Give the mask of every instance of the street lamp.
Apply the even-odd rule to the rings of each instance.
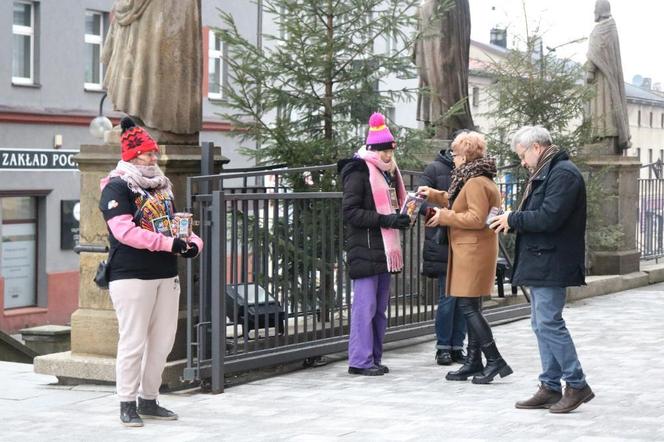
[[[99,110],[98,116],[94,118],[91,122],[89,126],[89,130],[92,136],[99,139],[104,139],[105,132],[110,131],[113,127],[112,122],[108,118],[103,115],[103,103],[108,94],[104,93],[100,101]]]

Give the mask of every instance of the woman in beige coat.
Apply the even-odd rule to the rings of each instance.
[[[504,378],[513,372],[501,356],[496,346],[490,327],[481,312],[481,297],[490,295],[494,281],[498,248],[497,235],[486,226],[487,218],[492,207],[500,207],[501,200],[499,191],[493,180],[496,173],[495,160],[486,157],[486,141],[480,133],[466,132],[457,136],[451,144],[455,167],[452,173],[452,182],[448,192],[440,191],[425,186],[418,189],[418,193],[426,197],[428,201],[440,207],[427,222],[427,227],[448,226],[449,238],[449,252],[446,293],[457,298],[457,302],[468,324],[468,348],[465,363],[459,370],[447,373],[446,380],[466,380],[473,375],[472,382],[478,384],[490,383],[497,374]],[[486,367],[482,363],[481,352],[486,356]]]

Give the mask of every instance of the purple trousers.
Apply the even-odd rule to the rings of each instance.
[[[389,300],[389,292],[391,276],[388,272],[377,275],[353,280],[353,289],[354,295],[351,310],[351,324],[349,344],[349,366],[357,368],[370,368],[382,361],[383,343],[387,325],[386,311]]]

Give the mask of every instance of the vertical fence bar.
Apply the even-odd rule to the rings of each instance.
[[[226,248],[225,231],[226,223],[225,204],[222,192],[217,191],[213,193],[212,242],[212,266],[213,270],[211,281],[211,299],[212,309],[211,313],[212,327],[212,393],[220,393],[224,392],[224,363],[226,335],[224,293],[226,277],[226,269],[225,262],[220,262],[226,258]]]
[[[273,207],[272,226],[270,230],[273,236],[271,243],[272,245],[272,255],[271,259],[272,265],[271,273],[272,291],[275,297],[280,303],[284,309],[285,323],[285,333],[288,328],[288,315],[287,304],[284,300],[284,290],[281,288],[281,284],[277,284],[279,276],[278,273],[278,265],[280,257],[280,252],[279,242],[281,238],[281,231],[279,227],[279,200],[275,199],[273,202]],[[274,347],[279,346],[283,333],[279,332],[275,334]],[[266,226],[269,225],[269,220],[266,221]],[[267,227],[266,229],[266,236],[267,234]]]
[[[193,267],[191,264],[191,260],[187,260],[187,283],[186,304],[187,308],[186,323],[186,337],[187,341],[186,352],[186,368],[192,368],[193,356],[193,316],[194,312],[193,305]],[[186,209],[192,213],[194,213],[193,208],[193,203],[192,178],[187,176]]]
[[[299,308],[298,304],[299,300],[298,279],[299,266],[297,250],[299,242],[297,232],[300,232],[300,212],[297,199],[292,201],[293,211],[292,220],[293,228],[291,232],[293,248],[292,249],[293,260],[292,265],[293,272],[292,279],[292,303],[294,322],[294,343],[299,343]]]
[[[327,300],[329,296],[328,291],[328,275],[330,275],[332,270],[329,266],[328,259],[328,241],[327,230],[328,226],[327,222],[329,217],[329,206],[326,199],[321,206],[322,210],[317,211],[320,215],[321,219],[320,230],[322,234],[321,241],[320,278],[320,301],[321,322],[322,326],[321,333],[321,338],[326,338],[329,315]]]

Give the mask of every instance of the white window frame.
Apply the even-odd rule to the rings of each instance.
[[[224,71],[224,62],[223,58],[224,44],[220,39],[220,44],[221,46],[219,50],[215,49],[215,42],[217,35],[214,31],[210,30],[208,34],[208,72],[205,73],[208,83],[208,99],[215,100],[219,100],[223,99]],[[210,65],[218,59],[220,60],[219,85],[219,92],[211,92],[210,88],[209,75]]]
[[[103,12],[88,10],[85,11],[86,18],[89,16],[99,16],[100,20],[100,35],[90,34],[84,33],[84,44],[98,45],[100,57],[99,58],[99,83],[94,83],[84,82],[84,88],[87,90],[92,90],[96,91],[103,90],[104,68],[103,64],[101,61],[101,55],[103,48],[105,31],[104,22],[105,17]]]
[[[30,85],[34,84],[34,57],[35,53],[34,48],[35,5],[34,2],[26,1],[14,1],[11,5],[20,4],[30,5],[30,26],[15,25],[13,22],[13,8],[12,11],[12,36],[17,35],[26,36],[30,38],[30,67],[29,69],[30,73],[29,77],[16,77],[12,75],[12,83],[15,84]],[[13,72],[13,65],[12,70]]]

